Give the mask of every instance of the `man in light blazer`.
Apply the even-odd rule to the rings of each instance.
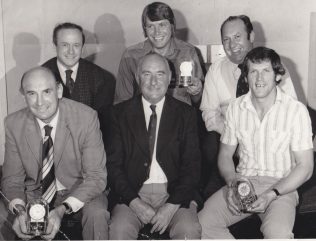
[[[53,239],[59,229],[61,221],[64,215],[69,215],[69,218],[81,217],[83,229],[83,238],[88,240],[97,239],[108,239],[108,224],[109,214],[107,210],[107,199],[103,193],[107,182],[106,159],[97,113],[88,106],[62,97],[63,86],[55,78],[53,74],[49,69],[42,67],[37,67],[23,74],[21,82],[21,91],[27,103],[27,107],[6,117],[5,122],[5,131],[6,135],[5,146],[5,158],[3,167],[2,190],[6,196],[10,200],[9,209],[16,214],[12,227],[19,238],[28,239],[33,237],[27,231],[25,205],[31,200],[44,197],[43,191],[45,178],[42,173],[44,164],[44,149],[46,124],[52,128],[50,137],[53,143],[53,152],[50,152],[53,162],[54,177],[51,183],[56,191],[50,203],[50,209],[46,233],[41,236],[45,239]]]
[[[53,32],[53,42],[56,48],[57,56],[47,61],[42,65],[53,71],[56,78],[64,87],[63,96],[80,102],[85,104],[97,111],[100,121],[101,129],[105,146],[107,146],[109,140],[108,139],[110,115],[110,109],[113,103],[115,90],[115,78],[110,73],[93,63],[81,58],[83,47],[85,43],[85,36],[82,27],[73,23],[65,22],[56,26]],[[72,91],[70,91],[67,81],[66,71],[71,71],[70,76],[74,85]]]
[[[150,53],[140,60],[137,73],[142,94],[115,106],[112,117],[112,126],[111,143],[108,154],[108,162],[109,180],[112,194],[115,198],[116,204],[111,214],[110,233],[110,239],[137,239],[139,230],[146,224],[152,224],[151,232],[157,232],[161,234],[168,229],[170,238],[175,239],[200,239],[201,228],[197,218],[196,194],[200,173],[200,155],[197,131],[196,115],[192,107],[166,94],[171,77],[171,73],[167,60],[162,56],[156,53]]]

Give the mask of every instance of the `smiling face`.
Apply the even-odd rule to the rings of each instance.
[[[174,28],[172,26],[167,19],[162,20],[153,22],[146,18],[146,33],[149,40],[153,46],[155,52],[159,53],[163,53],[163,51],[169,48],[173,30],[172,28]]]
[[[33,70],[32,70],[25,75],[22,81],[22,89],[25,100],[28,107],[34,116],[46,123],[50,122],[56,114],[58,109],[58,102],[62,97],[62,84],[57,84],[55,78],[51,72],[42,68],[38,68]]]
[[[82,52],[83,44],[82,33],[77,29],[62,29],[58,31],[57,36],[57,44],[56,46],[57,58],[65,67],[69,69],[70,68],[77,64],[81,56]]]
[[[254,36],[254,32],[251,32],[251,33],[248,40],[248,34],[246,30],[246,27],[243,21],[239,19],[237,19],[226,23],[223,27],[222,34],[222,43],[226,54],[230,61],[236,64],[240,64],[243,60],[249,51],[253,48]]]
[[[141,66],[139,67],[138,76],[140,83],[141,91],[143,96],[146,100],[152,104],[158,103],[165,95],[168,89],[171,77],[171,73],[167,62],[161,56],[155,55],[150,55],[145,57],[141,63]]]
[[[260,101],[265,100],[274,100],[276,95],[276,81],[279,81],[281,79],[281,75],[277,75],[275,74],[270,61],[269,60],[263,61],[259,63],[252,63],[252,62],[248,60],[247,64],[248,66],[248,70],[247,81],[253,97]]]

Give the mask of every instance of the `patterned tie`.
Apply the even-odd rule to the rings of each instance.
[[[74,87],[74,83],[75,85],[73,78],[72,80],[71,75],[73,71],[70,69],[69,69],[65,71],[66,75],[66,86],[68,89],[71,96],[73,91]]]
[[[52,127],[48,126],[50,125],[46,125],[44,126],[45,132],[45,136],[43,142],[42,158],[43,162],[42,173],[42,197],[49,203],[51,202],[56,192],[56,187],[54,170],[53,151],[53,142],[51,136]]]
[[[152,113],[150,117],[150,120],[148,128],[149,138],[149,144],[150,158],[152,158],[154,149],[156,133],[157,117],[155,110],[156,109],[156,105],[151,105],[150,107],[152,111]]]
[[[241,74],[238,80],[236,92],[236,95],[237,99],[238,97],[247,93],[248,93],[249,89],[249,85],[248,84],[245,80],[243,73],[242,66],[242,64],[239,64],[238,67],[241,70]]]

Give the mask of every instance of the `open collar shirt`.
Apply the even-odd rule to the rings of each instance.
[[[211,65],[207,73],[204,86],[200,108],[202,112],[202,116],[208,131],[215,131],[221,134],[223,130],[224,126],[225,117],[227,108],[229,104],[232,100],[236,99],[236,93],[237,83],[241,72],[237,65],[232,62],[225,56],[224,56]],[[286,74],[282,77],[282,81],[278,86],[287,94],[297,99],[296,93],[290,76],[286,69]]]
[[[126,49],[122,56],[119,67],[116,85],[115,104],[131,98],[136,95],[140,94],[139,85],[138,81],[136,78],[137,66],[140,59],[148,53],[153,52],[153,47],[148,39],[145,41],[132,46]],[[168,94],[179,100],[191,105],[191,98],[186,88],[179,88],[176,84],[180,75],[180,64],[184,61],[191,61],[194,63],[193,74],[203,82],[204,78],[200,62],[195,49],[194,46],[176,38],[172,38],[171,41],[170,50],[165,57],[168,59],[171,67],[172,77],[168,90]]]
[[[277,178],[281,178],[287,176],[296,165],[295,160],[291,159],[290,151],[301,151],[313,148],[312,141],[311,121],[306,108],[303,104],[282,92],[278,86],[277,91],[276,101],[261,121],[251,101],[251,91],[245,95],[238,98],[229,105],[226,115],[225,127],[221,139],[222,144],[235,145],[239,144],[239,153],[240,159],[237,168],[237,172],[245,176],[269,176]]]

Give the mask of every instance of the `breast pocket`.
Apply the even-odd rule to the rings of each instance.
[[[269,149],[273,152],[281,151],[283,149],[288,146],[290,135],[288,132],[282,131],[271,131],[271,132],[267,134],[267,145]]]

